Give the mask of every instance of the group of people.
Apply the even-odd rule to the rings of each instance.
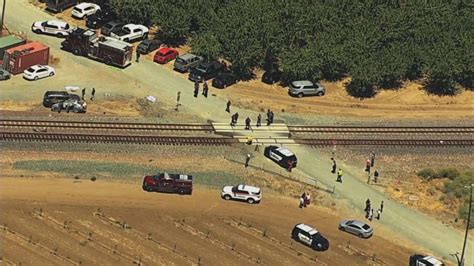
[[[311,197],[309,193],[308,192],[304,192],[299,199],[299,208],[303,208],[307,207],[308,204],[309,206],[311,199]]]
[[[203,81],[202,95],[207,98],[208,96],[209,88],[206,80]],[[200,88],[199,81],[196,80],[194,84],[194,92],[193,94],[196,99],[198,97]]]
[[[274,112],[269,109],[268,108],[267,115],[267,126],[268,126],[272,124],[274,120]],[[235,126],[238,122],[238,120],[239,116],[238,111],[231,116],[231,121],[230,126]],[[248,116],[245,120],[245,130],[251,130],[252,127],[251,122],[252,124],[252,119]],[[256,122],[256,126],[257,128],[261,126],[262,120],[262,115],[258,114]],[[231,103],[230,100],[227,103],[226,108],[226,112],[230,112]]]
[[[339,168],[337,172],[337,175],[336,182],[338,182],[342,184],[343,180],[342,181],[343,172],[341,168]],[[332,156],[331,158],[332,164],[332,168],[331,173],[336,174],[337,165],[336,161]]]
[[[365,211],[366,215],[365,217],[370,221],[372,221],[374,217],[374,209],[372,208],[370,199],[368,198],[365,203],[365,207],[364,211]],[[384,201],[381,201],[379,209],[376,210],[375,218],[378,220],[382,219],[381,218],[381,215],[383,211],[384,205]]]
[[[367,159],[365,168],[365,172],[367,172],[368,177],[367,182],[369,185],[372,179],[371,174],[371,168],[374,167],[375,161],[375,152],[373,151],[371,151],[369,159]],[[376,170],[375,169],[373,176],[374,177],[373,179],[374,183],[377,183],[378,181],[379,176],[379,172]]]
[[[91,96],[90,100],[93,101],[95,99],[95,95],[96,91],[94,87],[93,89],[92,87]],[[86,88],[83,88],[82,90],[82,94],[81,98],[84,102],[86,93]]]

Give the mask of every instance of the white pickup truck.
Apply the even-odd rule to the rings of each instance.
[[[147,39],[149,30],[146,26],[134,24],[127,24],[123,26],[123,27],[116,31],[113,31],[110,35],[111,37],[122,41],[129,42],[145,39]]]

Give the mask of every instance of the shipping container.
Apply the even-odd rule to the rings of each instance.
[[[4,56],[4,52],[8,49],[21,45],[25,44],[26,42],[26,40],[24,40],[14,35],[8,35],[10,36],[1,37],[0,40],[0,60],[2,60]]]
[[[23,71],[31,66],[38,64],[44,65],[48,65],[49,61],[49,48],[43,44],[38,42],[31,42],[26,44],[9,49],[5,51],[4,58],[3,67],[11,73],[16,74],[22,73]]]

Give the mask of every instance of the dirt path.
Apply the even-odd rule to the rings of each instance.
[[[253,205],[237,202],[228,202],[220,199],[218,191],[198,187],[192,196],[184,196],[143,192],[138,184],[125,184],[100,181],[92,182],[88,181],[74,182],[70,179],[49,179],[1,178],[0,185],[2,214],[0,224],[7,227],[9,231],[1,230],[0,238],[9,247],[0,249],[1,257],[13,262],[31,264],[35,261],[50,264],[61,264],[68,259],[75,263],[110,265],[129,265],[141,259],[145,264],[187,265],[196,264],[200,257],[203,264],[216,264],[225,260],[227,265],[256,264],[258,260],[262,265],[362,265],[373,264],[400,265],[405,263],[414,249],[378,236],[365,240],[339,231],[336,226],[342,217],[336,216],[325,209],[313,205],[303,211],[296,207],[294,200],[266,193],[261,204]],[[326,252],[315,252],[291,240],[288,235],[293,225],[301,221],[315,226],[330,240],[330,249]],[[386,232],[383,226],[374,224],[376,232]],[[384,237],[395,237],[388,233]],[[127,229],[122,228],[125,222]]]

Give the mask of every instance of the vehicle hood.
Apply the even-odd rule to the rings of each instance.
[[[35,27],[42,28],[42,25],[40,25],[44,22],[42,21],[37,21],[39,22],[34,22],[33,25]]]
[[[154,177],[152,176],[145,176],[144,179],[144,181],[149,182],[150,182],[154,181]]]
[[[234,187],[230,186],[225,186],[222,188],[222,192],[227,193],[232,193],[232,188]]]

